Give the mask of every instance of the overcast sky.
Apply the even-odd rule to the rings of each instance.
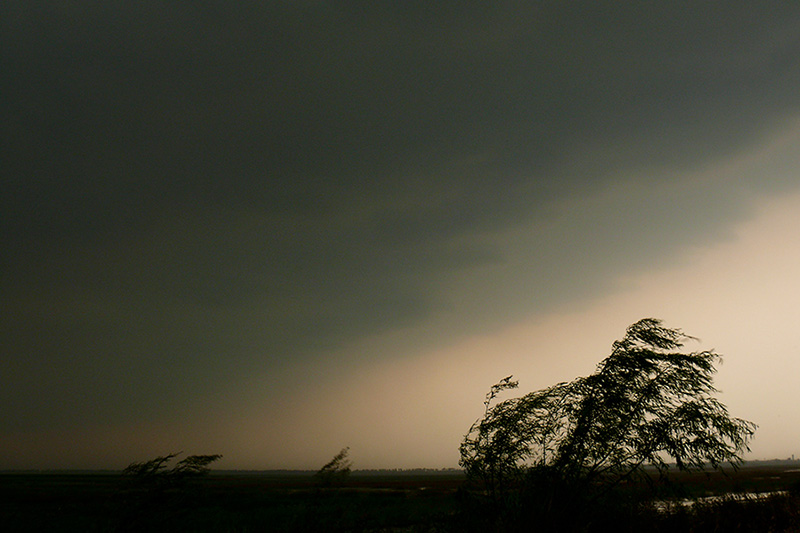
[[[174,451],[224,454],[220,468],[317,468],[346,445],[356,468],[457,466],[459,441],[481,410],[484,392],[501,377],[515,373],[524,392],[590,373],[630,323],[650,315],[684,330],[727,357],[718,377],[731,412],[759,423],[752,458],[800,456],[798,267],[800,258],[800,7],[791,2],[215,2],[50,2],[7,0],[0,4],[0,166],[4,182],[0,202],[0,468],[117,467]]]

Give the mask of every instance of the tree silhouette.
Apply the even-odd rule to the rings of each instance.
[[[721,357],[713,351],[680,352],[686,340],[695,340],[678,330],[664,327],[659,319],[646,318],[629,326],[623,339],[613,343],[611,355],[599,364],[594,374],[491,405],[499,391],[518,387],[510,376],[493,386],[486,398],[484,415],[471,426],[460,447],[461,463],[469,478],[480,480],[494,497],[524,477],[568,483],[580,480],[583,485],[607,489],[644,472],[644,466],[653,465],[662,476],[668,471],[670,459],[682,470],[702,469],[708,465],[715,469],[726,461],[737,467],[756,428],[752,422],[731,417],[726,407],[715,398],[712,376]]]
[[[184,483],[187,479],[207,474],[210,470],[207,465],[223,457],[219,454],[209,455],[191,455],[178,462],[171,468],[167,468],[168,463],[180,454],[179,452],[157,457],[147,462],[129,464],[123,471],[123,475],[131,484],[144,487],[162,488],[179,486]]]
[[[315,476],[319,484],[324,487],[328,487],[341,484],[345,481],[350,474],[352,464],[348,457],[349,451],[349,447],[345,447],[318,471]]]
[[[203,485],[190,482],[211,472],[208,465],[222,457],[221,455],[190,455],[171,466],[169,465],[181,452],[158,457],[141,463],[131,463],[123,470],[122,483],[116,496],[117,500],[116,522],[113,531],[195,531],[200,530],[195,524],[198,510],[208,503]]]

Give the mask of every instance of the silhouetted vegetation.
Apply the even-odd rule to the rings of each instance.
[[[519,386],[509,376],[492,387],[486,397],[484,414],[469,430],[460,448],[463,471],[354,472],[345,447],[317,472],[265,474],[213,473],[208,468],[221,455],[194,455],[178,461],[175,453],[130,465],[121,472],[102,475],[0,475],[0,523],[4,531],[378,532],[383,531],[446,532],[652,532],[800,531],[800,470],[796,461],[751,464],[737,470],[756,425],[731,416],[715,397],[711,378],[718,355],[710,351],[681,353],[686,336],[650,318],[633,324],[591,376],[497,403],[499,393]],[[734,468],[721,470],[722,463],[730,463]]]
[[[180,451],[140,463],[132,463],[125,468],[122,473],[130,484],[148,488],[162,488],[179,486],[185,483],[188,479],[208,474],[210,470],[208,465],[222,457],[218,454],[210,455],[191,455],[180,461],[170,468],[166,468],[170,461],[180,455]]]
[[[325,487],[339,486],[343,484],[351,473],[351,468],[352,464],[348,457],[349,451],[349,447],[345,447],[318,471],[316,472],[315,476],[320,486]]]
[[[499,392],[519,386],[509,375],[491,388],[486,398],[484,416],[471,426],[461,445],[461,462],[469,479],[487,492],[492,514],[503,523],[525,522],[549,529],[572,530],[608,508],[641,507],[632,494],[614,489],[640,478],[665,477],[673,460],[679,470],[718,469],[725,462],[736,468],[756,427],[753,423],[729,416],[726,407],[715,398],[712,376],[720,356],[712,351],[681,353],[684,341],[692,339],[679,330],[666,328],[656,319],[642,319],[628,328],[623,339],[614,342],[611,355],[599,364],[594,374],[492,405]]]
[[[182,487],[160,491],[163,500],[137,501],[138,491],[124,489],[127,480],[120,473],[90,474],[0,474],[0,523],[3,531],[97,532],[102,531],[241,532],[442,532],[547,531],[547,517],[535,523],[523,506],[509,506],[503,517],[489,515],[485,495],[464,485],[464,474],[459,471],[420,471],[352,472],[346,487],[319,490],[314,472],[229,473],[215,471],[193,479]],[[619,486],[594,516],[586,516],[577,509],[572,523],[578,531],[666,532],[679,531],[800,531],[800,461],[776,463],[746,463],[739,471],[671,472],[669,486],[657,480],[652,488],[644,480]],[[749,492],[788,491],[794,486],[796,493],[776,494],[770,498],[702,500],[692,505],[681,498]],[[652,497],[660,499],[661,507],[652,505]],[[554,531],[569,531],[559,523]]]
[[[131,463],[122,472],[122,484],[115,500],[118,507],[117,520],[114,529],[118,531],[176,531],[194,529],[189,527],[191,523],[190,517],[197,516],[198,509],[205,496],[202,486],[197,483],[198,479],[209,474],[210,470],[208,465],[222,457],[221,455],[191,455],[169,466],[180,453],[173,453],[140,463]]]

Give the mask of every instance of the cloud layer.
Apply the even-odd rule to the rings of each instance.
[[[774,172],[756,172],[741,159],[792,131],[800,102],[800,10],[788,4],[663,5],[538,2],[464,3],[341,4],[237,2],[52,4],[10,1],[0,7],[0,79],[4,101],[1,154],[6,193],[0,199],[3,313],[0,325],[7,367],[0,377],[0,428],[19,429],[145,419],[194,411],[255,371],[290,377],[295,364],[311,364],[364,337],[408,327],[419,333],[408,343],[439,342],[613,290],[619,274],[653,267],[685,249],[724,238],[730,225],[748,216],[752,199],[796,187],[787,159],[770,160]]]

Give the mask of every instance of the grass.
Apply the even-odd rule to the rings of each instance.
[[[787,466],[754,463],[732,474],[678,474],[671,485],[646,490],[637,486],[626,487],[598,506],[574,506],[537,513],[536,501],[518,493],[502,510],[492,506],[479,492],[467,490],[461,473],[437,473],[364,475],[355,472],[344,487],[325,489],[316,488],[312,475],[216,474],[202,478],[182,489],[146,490],[125,485],[117,474],[0,474],[0,531],[104,531],[325,532],[538,531],[646,531],[653,533],[672,531],[702,532],[709,531],[800,531],[800,472],[786,472]],[[691,506],[677,504],[681,498],[747,492],[784,491],[794,491],[762,500],[726,498],[699,502]],[[669,496],[676,500],[671,512],[660,512],[645,502],[648,498]]]
[[[0,474],[0,530],[12,532],[21,531],[190,531],[239,532],[260,531],[293,532],[336,531],[386,531],[398,528],[410,530],[433,526],[455,510],[455,489],[464,480],[460,472],[448,475],[416,475],[353,476],[346,487],[319,489],[311,476],[283,475],[213,475],[200,479],[181,489],[148,490],[127,486],[121,476],[110,475],[38,474]]]
[[[751,532],[800,532],[800,472],[792,472],[785,466],[756,464],[735,472],[675,473],[669,482],[650,485],[643,482],[620,487],[609,493],[600,493],[591,487],[576,488],[557,481],[544,485],[525,484],[502,495],[500,501],[494,501],[476,490],[466,494],[468,502],[461,507],[463,516],[460,531],[511,532],[535,531],[582,532],[646,532],[651,533],[679,531],[696,532],[746,531]],[[770,494],[766,498],[749,495],[750,491]]]

